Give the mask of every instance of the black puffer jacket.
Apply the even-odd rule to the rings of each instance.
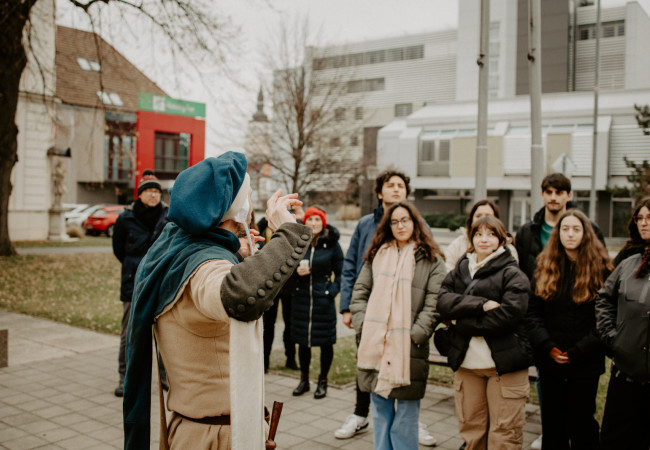
[[[139,263],[161,233],[167,223],[168,206],[161,202],[160,214],[153,230],[149,229],[136,215],[132,204],[118,217],[114,226],[114,232],[112,240],[113,253],[122,264],[121,275],[121,288],[120,299],[124,302],[132,301],[135,276]]]
[[[605,351],[596,331],[595,300],[578,304],[573,301],[573,290],[575,282],[574,266],[566,264],[572,269],[561,278],[555,296],[547,301],[533,294],[528,308],[527,319],[529,336],[535,352],[535,363],[537,367],[542,368],[558,376],[580,377],[595,376],[603,373],[605,369]],[[550,350],[554,347],[569,354],[570,364],[558,364],[550,356]]]
[[[454,371],[458,370],[463,362],[472,336],[483,336],[489,347],[498,373],[503,374],[525,369],[532,364],[532,352],[525,329],[524,318],[527,310],[530,292],[530,284],[524,273],[520,270],[514,257],[506,251],[489,262],[475,273],[474,278],[478,280],[469,293],[463,294],[466,288],[472,280],[469,270],[469,260],[465,255],[443,281],[438,300],[438,312],[443,321],[457,321],[449,327],[451,348],[448,354],[448,361]],[[493,300],[499,302],[501,306],[486,312],[482,309],[487,300]]]
[[[629,377],[641,383],[650,383],[650,280],[647,275],[640,278],[636,277],[635,273],[642,260],[642,256],[638,254],[623,261],[607,279],[596,300],[596,311],[597,331],[605,343],[609,354],[612,358],[616,367]]]
[[[334,299],[339,294],[341,274],[343,259],[343,252],[338,242],[340,235],[337,229],[331,225],[327,225],[325,233],[319,236],[316,247],[311,246],[303,259],[310,260],[311,274],[306,276],[299,276],[295,271],[291,281],[296,284],[292,299],[292,338],[296,344],[308,346],[330,345],[336,343],[336,325],[337,319]]]
[[[543,249],[541,241],[541,230],[545,215],[545,206],[536,213],[531,221],[521,226],[517,232],[515,238],[515,246],[519,260],[519,267],[532,281],[536,267],[536,259]],[[601,242],[605,245],[604,237],[600,229],[595,223],[591,222],[594,231]],[[570,201],[567,205],[567,209],[575,208],[577,205]]]

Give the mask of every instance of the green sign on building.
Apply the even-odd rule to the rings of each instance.
[[[205,104],[176,99],[164,96],[140,92],[138,100],[138,109],[141,110],[176,115],[205,118]]]

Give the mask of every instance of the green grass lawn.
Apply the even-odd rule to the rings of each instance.
[[[119,335],[122,309],[119,299],[120,279],[120,264],[112,254],[71,254],[67,255],[35,255],[8,257],[0,257],[0,308],[12,311],[50,319],[76,326]],[[356,376],[356,346],[354,336],[339,338],[334,348],[334,360],[328,379],[330,383],[341,386],[353,384]],[[453,372],[446,366],[430,365],[429,382],[447,386],[453,386]],[[271,351],[270,371],[298,377],[299,373],[285,368],[286,361],[283,348]],[[597,399],[597,419],[601,422],[609,375],[609,359],[607,373],[601,376]],[[312,360],[310,368],[310,377],[315,380],[320,372],[320,348],[314,347],[312,353]],[[531,383],[530,402],[537,403],[536,384]],[[107,238],[84,238],[87,239],[103,239],[110,242]],[[281,321],[281,311],[277,318]]]

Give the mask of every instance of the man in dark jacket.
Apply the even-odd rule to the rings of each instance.
[[[377,227],[382,218],[384,213],[391,205],[405,200],[410,193],[410,178],[399,170],[389,169],[379,174],[375,182],[375,190],[379,204],[372,214],[368,214],[360,219],[354,232],[344,260],[341,279],[340,310],[342,322],[351,329],[351,314],[349,308],[353,287],[363,267],[365,254],[371,242]],[[339,439],[347,439],[368,427],[368,416],[370,404],[370,393],[361,392],[357,383],[357,395],[354,414],[348,416],[345,422],[335,433],[335,437]],[[423,426],[419,427],[419,444],[429,446],[435,445],[436,440]]]
[[[121,293],[120,298],[123,304],[123,312],[118,361],[119,383],[114,392],[117,397],[123,397],[126,364],[125,360],[126,338],[126,332],[128,325],[136,271],[141,260],[162,231],[167,222],[168,206],[161,201],[162,189],[160,183],[151,170],[145,170],[138,188],[138,197],[118,218],[114,226],[114,231],[112,242],[114,254],[122,264],[121,277]]]
[[[576,207],[572,202],[571,181],[561,173],[553,173],[545,177],[542,182],[542,196],[545,206],[536,213],[531,221],[521,226],[517,232],[515,240],[515,245],[519,259],[519,266],[532,281],[536,267],[536,259],[545,246],[560,216],[570,207]],[[592,222],[594,230],[600,240],[605,244],[603,235],[596,224]]]

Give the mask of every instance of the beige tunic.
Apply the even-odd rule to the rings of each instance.
[[[222,260],[211,260],[199,266],[181,291],[181,295],[164,310],[154,326],[161,355],[165,366],[170,387],[167,400],[167,408],[188,417],[196,418],[230,415],[229,344],[229,319],[223,307],[220,296],[221,283],[232,267],[230,262]],[[231,448],[229,426],[224,427],[198,424],[173,416],[169,428],[170,448]]]

